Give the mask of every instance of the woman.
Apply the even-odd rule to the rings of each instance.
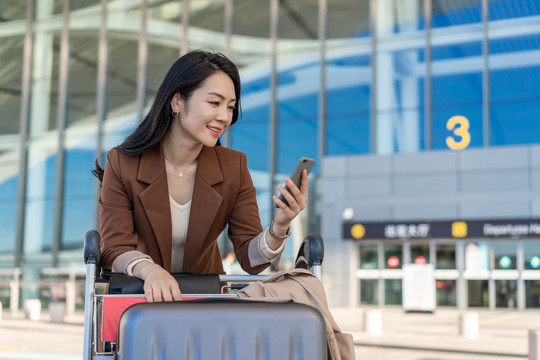
[[[307,199],[307,172],[303,172],[300,190],[288,177],[285,181],[291,193],[279,185],[278,189],[289,205],[274,196],[273,201],[280,208],[268,229],[262,230],[256,199],[256,192],[249,173],[245,154],[220,146],[219,137],[237,121],[240,107],[240,81],[237,67],[223,55],[198,50],[184,55],[175,62],[162,82],[150,111],[134,132],[121,145],[108,151],[105,171],[98,166],[95,173],[102,181],[102,192],[99,200],[103,267],[138,277],[144,281],[145,296],[149,302],[178,300],[182,298],[178,285],[170,273],[188,271],[204,274],[223,274],[223,268],[216,239],[228,224],[228,237],[233,243],[235,254],[243,269],[250,274],[259,273],[271,264],[277,265],[284,247],[285,239],[290,235],[290,223],[305,207]]]

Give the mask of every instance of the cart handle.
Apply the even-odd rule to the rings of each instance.
[[[324,246],[323,241],[320,235],[316,234],[308,234],[304,239],[299,249],[295,263],[295,267],[299,268],[303,268],[310,269],[315,266],[321,266],[323,261],[324,255]]]
[[[320,235],[311,233],[307,235],[304,239],[299,249],[295,263],[295,268],[305,268],[309,270],[319,270],[324,258],[324,246],[323,241]],[[96,278],[101,276],[101,261],[100,238],[100,234],[95,230],[91,230],[86,233],[84,241],[84,258],[85,264],[92,263],[96,265]],[[318,277],[319,277],[319,274],[314,274]]]
[[[96,265],[96,275],[99,276],[101,269],[101,261],[100,238],[100,234],[95,230],[90,230],[85,234],[84,245],[84,261],[86,265],[92,263]]]

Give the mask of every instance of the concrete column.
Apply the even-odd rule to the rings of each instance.
[[[468,290],[466,281],[464,277],[465,265],[465,243],[462,241],[456,241],[456,267],[458,271],[458,278],[456,282],[457,300],[457,308],[461,310],[465,310],[468,306]]]
[[[525,310],[526,304],[525,300],[526,296],[525,289],[525,281],[523,277],[524,265],[524,258],[523,241],[519,241],[518,245],[516,257],[518,274],[517,287],[517,310],[521,311]]]
[[[40,300],[36,299],[28,299],[24,301],[24,312],[25,318],[31,320],[35,321],[39,321],[41,317],[41,304]]]
[[[19,299],[20,285],[19,281],[20,271],[19,269],[15,269],[14,272],[13,280],[9,282],[10,292],[10,312],[15,315],[18,311],[19,305]]]
[[[489,309],[491,310],[495,310],[496,308],[496,287],[495,280],[491,277],[492,275],[490,274],[490,278],[488,281],[488,289],[489,305]]]
[[[382,332],[382,312],[379,310],[366,310],[364,313],[364,331],[370,335],[380,335]]]
[[[49,312],[50,318],[53,323],[63,323],[66,311],[66,305],[62,302],[51,302],[49,305]]]
[[[47,194],[47,177],[46,156],[54,152],[54,142],[42,142],[33,140],[44,136],[51,128],[49,119],[51,100],[51,94],[53,83],[53,72],[54,40],[53,31],[35,31],[34,39],[31,100],[30,109],[30,120],[28,152],[28,167],[27,194],[28,198],[35,197],[42,197]],[[26,201],[26,209],[24,230],[23,253],[41,253],[44,230],[47,226],[46,212],[47,214],[47,203],[43,201]],[[36,1],[36,23],[45,22],[53,15],[54,1],[50,0]],[[61,18],[59,17],[53,21],[61,22]]]
[[[392,53],[388,51],[383,51],[378,49],[376,53],[375,70],[375,79],[377,86],[375,91],[376,123],[376,154],[390,154],[394,152],[393,144],[394,140],[393,124],[395,123],[395,114],[388,111],[397,107],[398,101],[397,96],[393,82],[395,77],[394,68],[394,58]],[[391,36],[393,27],[396,21],[394,13],[392,10],[392,0],[378,0],[376,8],[376,30],[377,38]]]
[[[376,73],[375,78],[377,86],[375,90],[376,118],[376,153],[381,154],[394,153],[394,147],[397,142],[398,152],[413,152],[419,150],[420,140],[420,119],[418,111],[411,110],[407,111],[402,109],[416,109],[420,101],[417,69],[419,62],[417,50],[403,51],[387,50],[383,47],[378,47],[374,67]],[[378,0],[376,8],[376,33],[377,39],[387,38],[392,40],[394,30],[397,26],[400,33],[416,31],[416,15],[418,11],[418,2],[410,0],[403,0],[395,3],[390,0]]]
[[[533,330],[529,330],[528,335],[528,351],[529,355],[528,360],[540,360],[540,332]]]
[[[73,315],[75,312],[76,286],[74,281],[72,280],[68,280],[65,284],[66,301],[65,306],[68,315]]]
[[[478,338],[479,334],[479,320],[477,312],[464,312],[460,314],[459,323],[459,335],[460,335],[466,338],[473,339]]]

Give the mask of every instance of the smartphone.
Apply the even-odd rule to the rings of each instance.
[[[289,177],[298,188],[300,188],[301,181],[302,177],[302,173],[304,169],[306,169],[308,176],[315,163],[315,160],[311,158],[301,157],[298,161],[293,171]],[[286,204],[288,205],[288,203],[281,193],[280,193],[278,198]],[[286,184],[283,187],[291,193]]]

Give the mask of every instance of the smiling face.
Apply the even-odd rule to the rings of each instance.
[[[215,146],[217,141],[232,122],[233,111],[236,105],[235,90],[234,85],[230,77],[223,72],[218,71],[206,79],[199,88],[195,90],[189,98],[185,100],[181,98],[179,93],[175,94],[171,102],[171,106],[174,112],[178,112],[178,117],[173,120],[172,130],[175,135],[181,138],[181,141],[195,146],[201,144],[210,147]]]

